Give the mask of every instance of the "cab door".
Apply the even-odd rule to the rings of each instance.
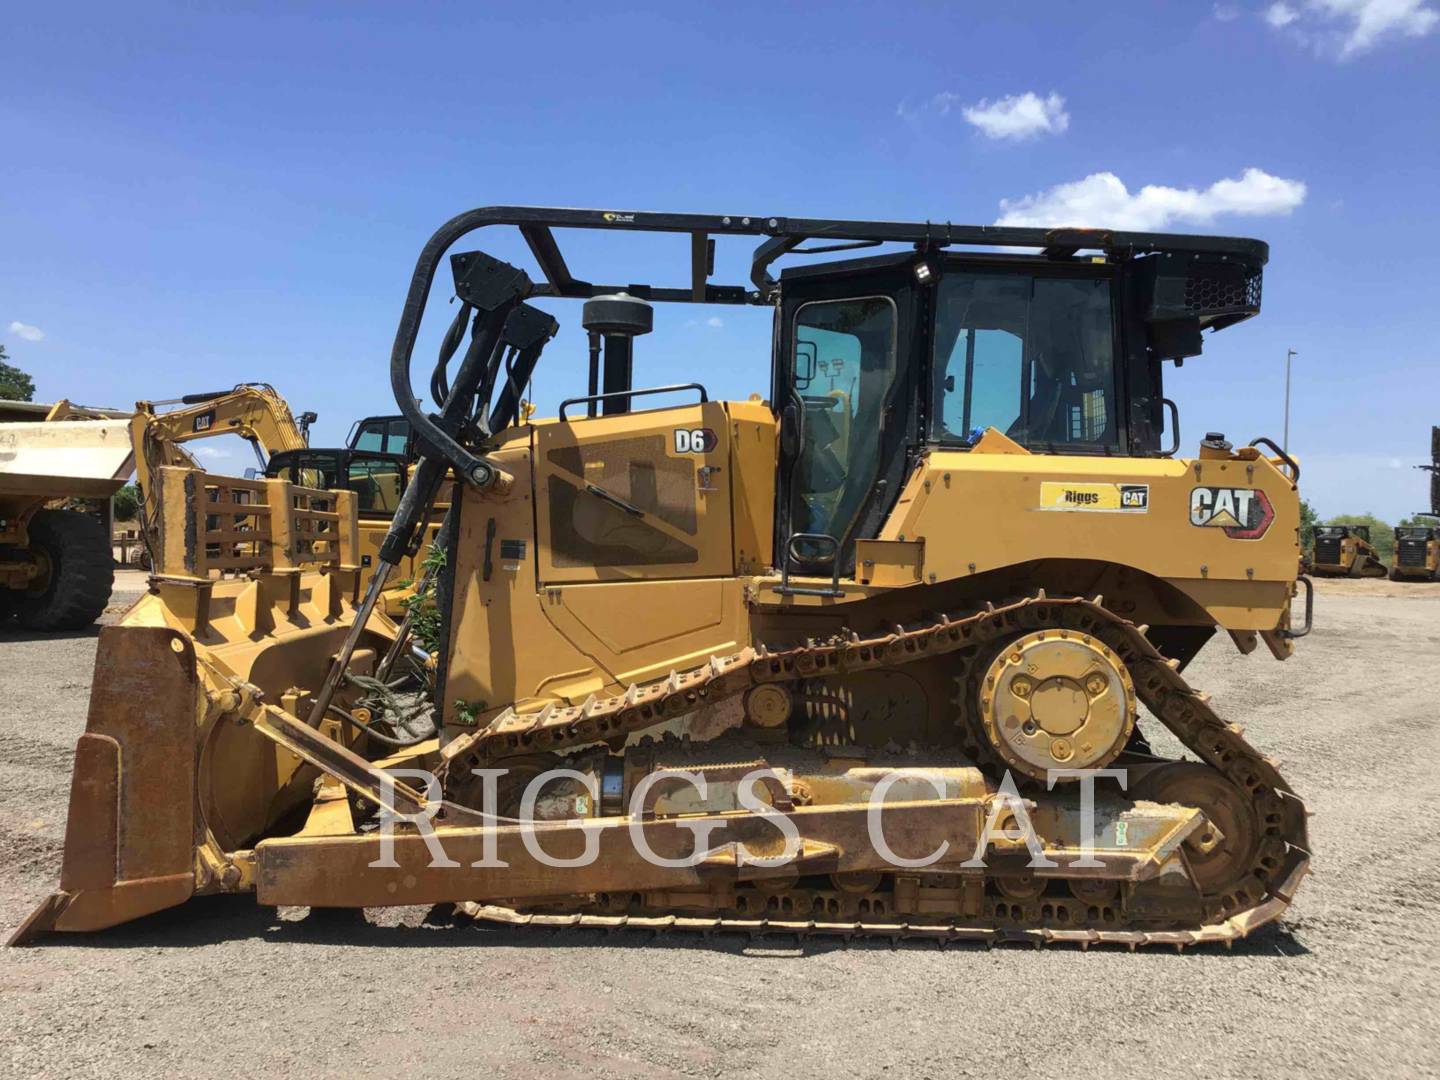
[[[677,579],[730,576],[733,572],[729,426],[723,406],[713,401],[671,408],[543,423],[536,426],[535,478],[537,561],[541,585],[605,581]]]
[[[842,575],[853,573],[855,540],[876,536],[903,483],[908,455],[916,444],[917,292],[910,269],[878,267],[869,264],[836,264],[783,280],[782,332],[773,397],[781,416],[782,447],[776,513],[776,564],[790,558],[791,568],[807,574],[829,574],[836,560]],[[797,535],[815,540],[790,542]]]

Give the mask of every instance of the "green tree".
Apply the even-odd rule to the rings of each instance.
[[[1371,541],[1379,558],[1388,564],[1393,558],[1395,545],[1392,526],[1370,513],[1363,514],[1344,514],[1331,517],[1325,524],[1369,526]]]
[[[113,499],[113,514],[116,521],[134,521],[138,514],[140,503],[140,496],[137,486],[133,483],[125,485],[116,492]]]
[[[1300,502],[1300,532],[1302,553],[1308,558],[1312,553],[1314,540],[1313,533],[1314,526],[1318,523],[1318,516],[1308,501],[1302,498]]]
[[[9,358],[3,345],[0,345],[0,399],[32,401],[35,389],[33,379],[25,372],[7,362]]]

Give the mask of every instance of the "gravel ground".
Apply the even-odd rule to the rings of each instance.
[[[1437,1075],[1440,1064],[1435,1034],[1440,987],[1440,856],[1433,839],[1440,794],[1432,769],[1440,754],[1440,587],[1340,581],[1320,583],[1316,631],[1283,666],[1258,653],[1243,659],[1218,642],[1188,672],[1193,683],[1212,692],[1221,715],[1245,723],[1253,743],[1284,761],[1283,772],[1314,810],[1315,871],[1284,921],[1234,948],[1185,952],[956,947],[774,941],[426,926],[422,909],[351,915],[261,910],[241,898],[213,898],[94,937],[53,939],[41,948],[0,950],[1,1070],[17,1075],[396,1074],[574,1077],[754,1075],[1052,1077],[1083,1075],[1276,1076]],[[73,741],[83,728],[95,635],[34,641],[13,633],[0,639],[0,926],[8,933],[57,879]],[[117,604],[144,588],[138,574],[123,574]]]

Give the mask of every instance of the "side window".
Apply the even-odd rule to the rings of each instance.
[[[1061,445],[1113,448],[1119,444],[1110,280],[1100,277],[1037,277],[1021,273],[979,273],[959,271],[947,274],[939,283],[932,369],[935,381],[932,438],[942,442],[964,442],[990,426],[1033,449]]]
[[[940,284],[936,325],[935,368],[940,381],[941,406],[936,412],[935,438],[947,441],[967,441],[973,432],[993,427],[1015,438],[1022,423],[1025,336],[1029,310],[1030,278],[1022,276],[948,275]]]
[[[335,486],[334,466],[324,457],[303,454],[295,457],[274,472],[277,478],[284,479],[298,486],[323,490],[329,490]]]
[[[358,458],[350,461],[347,467],[346,488],[356,493],[358,511],[363,512],[380,513],[393,515],[398,507],[403,486],[403,467],[399,462],[387,460]]]
[[[802,418],[800,455],[791,482],[791,532],[827,533],[844,544],[879,474],[880,433],[896,370],[896,314],[893,302],[884,296],[803,304],[795,314],[791,396]]]
[[[407,453],[410,429],[408,421],[400,419],[390,421],[388,428],[388,437],[385,449],[388,453],[403,455]]]
[[[385,423],[381,422],[368,422],[362,425],[354,444],[354,449],[381,452],[385,451]]]
[[[1110,445],[1117,443],[1112,318],[1109,281],[1101,279],[1063,278],[1036,278],[1034,284],[1031,323],[1033,393],[1030,402],[1028,425],[1030,440],[1036,443],[1068,443]]]

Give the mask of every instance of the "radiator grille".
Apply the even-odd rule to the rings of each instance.
[[[1336,564],[1340,563],[1342,541],[1338,538],[1322,538],[1315,539],[1315,562],[1325,564]]]
[[[1426,554],[1427,542],[1419,539],[1401,539],[1397,545],[1397,561],[1400,566],[1409,567],[1424,567],[1426,560]]]

